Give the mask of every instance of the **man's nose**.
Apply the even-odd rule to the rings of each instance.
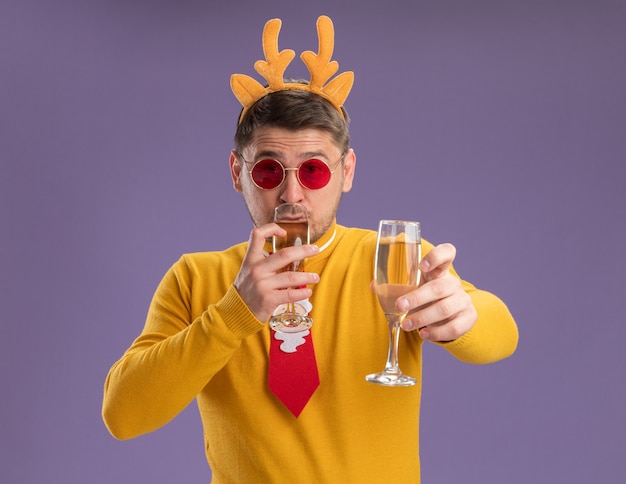
[[[297,168],[285,168],[285,179],[282,186],[281,199],[284,203],[295,203],[303,201],[303,188],[297,177]]]

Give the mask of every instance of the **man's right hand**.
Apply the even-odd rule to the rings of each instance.
[[[284,248],[276,253],[266,256],[263,251],[266,240],[274,236],[284,236],[287,232],[274,222],[254,228],[251,233],[247,251],[234,284],[240,295],[248,307],[260,321],[267,322],[273,312],[279,305],[308,298],[312,295],[312,290],[307,285],[319,283],[319,274],[306,272],[280,272],[281,269],[293,262],[316,255],[320,251],[316,245],[305,245]]]

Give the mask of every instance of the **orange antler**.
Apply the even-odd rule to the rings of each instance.
[[[319,41],[318,54],[308,51],[302,53],[301,58],[309,70],[311,77],[309,84],[289,83],[284,83],[284,72],[295,56],[295,51],[287,49],[279,52],[278,43],[278,37],[282,23],[280,19],[272,19],[266,23],[263,33],[263,49],[266,60],[259,60],[254,65],[256,71],[266,79],[268,86],[264,87],[256,80],[244,74],[235,74],[231,76],[231,87],[236,97],[243,106],[240,121],[249,108],[259,99],[272,92],[291,89],[302,90],[315,93],[325,98],[343,115],[341,108],[348,96],[354,81],[354,73],[350,71],[342,73],[324,86],[324,83],[334,75],[338,69],[338,63],[331,60],[334,47],[334,29],[331,19],[326,16],[320,16],[317,22],[317,28]]]
[[[278,37],[281,26],[281,19],[274,19],[267,22],[263,34],[263,49],[266,61],[260,60],[254,64],[255,70],[265,78],[269,86],[273,90],[280,90],[284,85],[284,72],[295,56],[294,50],[286,49],[280,52],[278,48]]]

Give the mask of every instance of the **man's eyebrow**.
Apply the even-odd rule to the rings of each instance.
[[[256,155],[257,158],[274,158],[278,159],[281,157],[281,153],[279,152],[274,151],[270,150],[262,150],[264,151],[259,151]]]
[[[324,158],[328,158],[324,152],[320,151],[313,151],[309,152],[306,152],[301,155],[303,159],[308,159],[320,157]]]
[[[257,153],[256,156],[257,159],[266,158],[271,158],[275,159],[280,160],[284,159],[284,153],[271,150],[262,150]],[[308,152],[300,153],[297,157],[303,160],[307,160],[313,158],[321,157],[322,158],[328,158],[324,152],[320,151],[310,151]]]

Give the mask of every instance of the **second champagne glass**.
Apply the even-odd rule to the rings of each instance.
[[[379,224],[375,260],[374,279],[375,291],[388,323],[389,329],[389,344],[387,361],[384,370],[379,373],[367,375],[366,380],[373,383],[388,386],[408,386],[416,384],[416,379],[402,373],[399,367],[398,356],[399,337],[401,330],[400,326],[408,311],[402,312],[397,309],[395,303],[399,297],[417,288],[419,284],[420,274],[418,267],[421,257],[421,243],[420,226],[419,222],[388,220],[382,220]]]
[[[309,244],[309,234],[308,217],[306,209],[303,205],[296,203],[285,203],[275,208],[274,221],[288,233],[283,237],[273,236],[273,251],[276,252],[285,247]],[[276,331],[286,333],[303,332],[312,326],[312,320],[308,315],[308,311],[300,302],[281,304],[274,312],[269,321],[270,327]],[[285,271],[303,271],[303,261],[296,261],[281,270]]]

